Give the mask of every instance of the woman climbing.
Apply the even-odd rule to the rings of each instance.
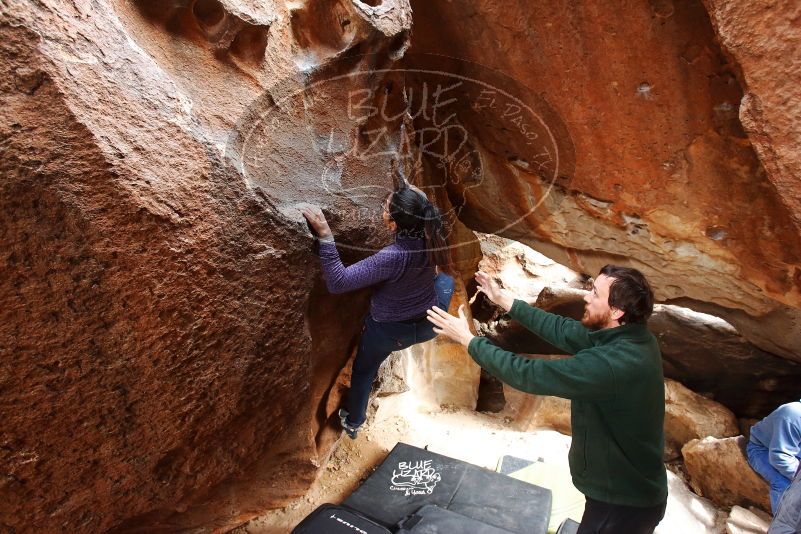
[[[338,411],[342,426],[350,438],[355,439],[359,428],[365,421],[367,404],[373,381],[381,364],[391,353],[434,338],[433,326],[426,318],[426,311],[435,305],[447,311],[453,292],[454,282],[452,277],[442,272],[435,276],[436,268],[446,269],[449,262],[442,220],[439,211],[420,190],[405,184],[384,199],[382,217],[384,223],[394,235],[394,242],[367,258],[347,267],[342,264],[330,228],[320,208],[306,205],[301,211],[316,234],[320,244],[319,253],[324,278],[330,293],[342,293],[370,286],[375,287],[352,369],[351,384],[345,407]]]

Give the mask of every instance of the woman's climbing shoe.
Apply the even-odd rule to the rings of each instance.
[[[347,421],[347,419],[349,412],[344,409],[339,409],[338,414],[340,419],[341,425],[345,432],[350,438],[355,440],[357,436],[358,430],[361,425],[354,426]]]

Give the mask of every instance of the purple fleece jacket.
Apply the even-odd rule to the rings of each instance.
[[[425,315],[426,310],[437,304],[434,282],[435,269],[428,262],[425,239],[396,237],[395,242],[372,255],[350,266],[344,267],[334,241],[321,241],[319,251],[323,275],[329,291],[333,293],[342,293],[376,285],[371,301],[370,313],[375,321],[382,322],[403,321]]]

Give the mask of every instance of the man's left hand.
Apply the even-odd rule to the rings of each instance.
[[[435,306],[427,311],[427,319],[435,325],[434,332],[438,334],[442,334],[451,339],[467,347],[474,336],[471,331],[466,317],[464,311],[464,305],[460,305],[458,311],[458,317],[450,315],[446,311]]]

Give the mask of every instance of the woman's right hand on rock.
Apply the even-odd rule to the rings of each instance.
[[[505,289],[501,289],[498,283],[489,275],[479,270],[475,275],[479,290],[485,294],[491,301],[505,310],[509,312],[514,302],[515,296]]]
[[[315,205],[307,205],[300,208],[300,211],[309,223],[316,235],[321,238],[328,238],[332,237],[332,233],[325,217],[321,209]]]

